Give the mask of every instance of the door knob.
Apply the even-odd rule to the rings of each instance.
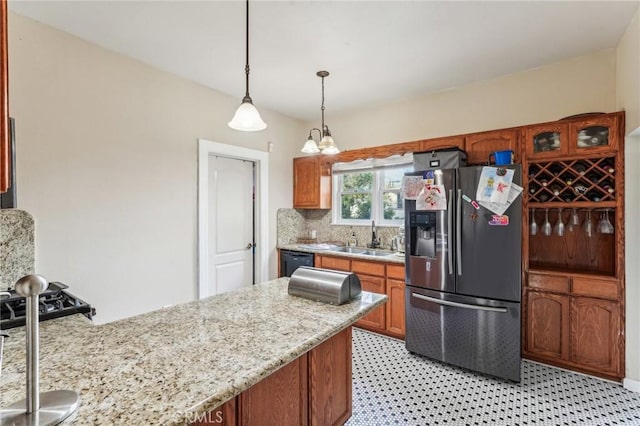
[[[254,247],[256,245],[252,243],[248,243],[248,246],[247,244],[246,249],[250,249]]]

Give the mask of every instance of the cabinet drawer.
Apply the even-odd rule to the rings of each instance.
[[[387,276],[388,278],[392,278],[400,280],[405,281],[405,265],[387,265]]]
[[[385,264],[376,262],[369,262],[358,260],[352,260],[351,269],[352,272],[383,277],[385,276]]]
[[[351,263],[349,259],[343,258],[331,257],[321,256],[321,267],[323,268],[339,270],[344,271],[351,271],[350,263]]]
[[[541,289],[551,291],[563,293],[568,293],[569,289],[569,278],[565,276],[529,273],[528,280],[528,286],[531,288]]]
[[[572,282],[572,294],[577,295],[604,298],[614,300],[618,300],[618,288],[617,281],[613,280],[594,279],[583,277],[573,277]]]

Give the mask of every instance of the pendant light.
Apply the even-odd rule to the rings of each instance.
[[[322,95],[321,118],[321,129],[313,128],[309,131],[309,136],[304,146],[301,151],[305,153],[316,153],[321,152],[324,154],[336,154],[340,152],[331,135],[331,133],[327,125],[325,125],[324,118],[324,113],[325,109],[324,102],[324,78],[330,75],[328,71],[319,71],[315,74],[321,78],[322,82]],[[314,130],[318,131],[320,139],[318,146],[313,138],[312,133]]]
[[[249,75],[250,71],[249,60],[249,0],[246,0],[246,63],[245,67],[246,81],[246,92],[241,104],[236,111],[234,117],[228,124],[231,128],[241,131],[259,131],[264,129],[268,126],[262,119],[258,111],[254,105],[249,94]]]

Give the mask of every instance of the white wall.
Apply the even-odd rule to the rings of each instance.
[[[628,135],[640,126],[640,9],[635,15],[620,41],[617,48],[617,65],[616,69],[617,77],[616,98],[617,108],[626,110],[626,129]]]
[[[626,298],[626,376],[625,385],[640,391],[640,327],[640,313],[638,306],[640,295],[640,242],[640,170],[637,166],[640,162],[640,10],[635,16],[620,41],[617,50],[617,108],[626,110],[626,132],[628,136],[625,141],[625,162],[627,166],[625,172],[625,208],[626,228],[625,232]]]
[[[587,112],[611,112],[615,110],[615,79],[616,53],[614,48],[589,55],[487,81],[480,82],[428,96],[418,97],[380,105],[349,114],[335,115],[328,109],[325,121],[330,127],[337,144],[342,149],[350,149],[489,130],[555,120],[570,115]]]
[[[94,305],[98,311],[97,322],[105,322],[193,299],[196,295],[197,260],[197,139],[202,138],[266,151],[268,140],[275,144],[270,158],[270,217],[271,277],[275,277],[276,210],[292,204],[292,158],[306,129],[300,122],[261,108],[262,116],[270,126],[266,131],[255,133],[236,132],[226,126],[240,101],[243,88],[238,86],[238,98],[232,98],[91,44],[11,12],[9,17],[10,113],[16,119],[18,208],[29,211],[36,220],[36,270],[51,280],[60,280],[70,285],[72,292]]]

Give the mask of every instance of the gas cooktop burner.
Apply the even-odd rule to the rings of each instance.
[[[77,313],[81,313],[91,320],[95,314],[95,309],[85,302],[64,290],[69,286],[59,282],[51,282],[46,290],[39,296],[39,320],[43,321]],[[26,299],[17,294],[15,290],[9,289],[10,296],[3,296],[0,300],[0,329],[7,329],[25,325],[26,321]]]

